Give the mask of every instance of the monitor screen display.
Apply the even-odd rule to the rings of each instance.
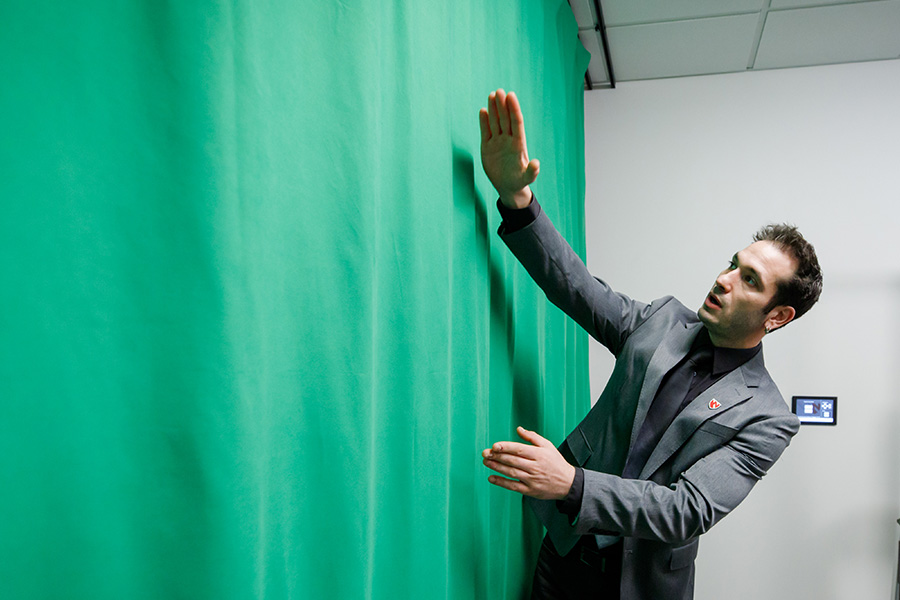
[[[792,399],[792,409],[802,424],[831,425],[836,425],[837,421],[837,397],[811,396],[794,396]]]

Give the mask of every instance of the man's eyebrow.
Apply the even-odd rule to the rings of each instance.
[[[737,266],[747,271],[756,279],[758,287],[761,289],[764,287],[764,283],[760,275],[757,270],[750,266],[741,266],[740,260],[736,252],[732,259]]]

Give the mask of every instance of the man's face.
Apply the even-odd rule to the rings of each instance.
[[[706,326],[715,345],[725,347],[746,348],[755,346],[764,335],[766,321],[777,313],[778,306],[767,312],[763,311],[775,295],[778,282],[789,279],[796,271],[796,261],[783,252],[776,244],[767,240],[754,243],[735,255],[726,269],[719,274],[711,291],[698,311],[698,317]]]

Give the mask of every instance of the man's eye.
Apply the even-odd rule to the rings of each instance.
[[[728,268],[729,270],[733,270],[737,268],[736,262],[732,260],[732,261],[729,262]]]
[[[756,281],[754,277],[749,275],[744,277],[744,280],[750,285],[755,287],[756,285]]]

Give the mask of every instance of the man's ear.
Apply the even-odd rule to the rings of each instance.
[[[796,312],[794,308],[790,306],[779,306],[772,309],[769,313],[765,322],[765,325],[767,332],[771,332],[785,325],[795,318]]]

